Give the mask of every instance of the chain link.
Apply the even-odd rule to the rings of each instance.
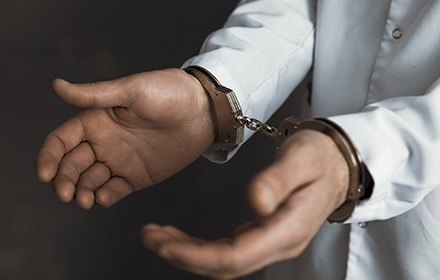
[[[271,138],[276,138],[278,135],[278,130],[276,127],[270,126],[256,119],[247,117],[246,116],[238,115],[236,118],[237,122],[241,124],[241,125],[245,125],[248,129],[259,132],[261,132],[267,136]]]

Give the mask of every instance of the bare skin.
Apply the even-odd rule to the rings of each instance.
[[[207,96],[200,84],[191,76],[178,69],[167,70],[138,74],[113,81],[94,84],[75,85],[59,80],[54,81],[53,90],[63,100],[74,105],[89,108],[51,132],[45,140],[36,159],[37,175],[42,182],[53,182],[54,189],[60,201],[69,202],[75,197],[78,205],[85,209],[91,208],[94,202],[107,208],[134,191],[148,187],[165,179],[179,171],[196,159],[214,140],[214,124],[212,112]],[[319,132],[304,130],[287,139],[279,151],[273,164],[255,176],[248,186],[248,200],[258,215],[256,219],[241,226],[236,230],[232,239],[223,238],[211,242],[187,235],[175,227],[146,224],[141,231],[141,238],[145,246],[173,265],[194,273],[218,279],[232,279],[255,271],[271,263],[296,257],[303,251],[329,215],[344,201],[348,186],[348,169],[345,160],[331,138]]]
[[[143,227],[141,234],[144,245],[175,266],[198,274],[217,279],[231,279],[248,274],[275,262],[296,257],[301,254],[330,214],[344,202],[348,185],[348,168],[341,154],[331,139],[322,133],[313,131],[302,131],[288,139],[283,145],[275,162],[255,177],[248,186],[248,196],[250,204],[259,215],[256,219],[237,228],[232,239],[223,238],[213,241],[208,241],[187,235],[175,227],[150,224]]]
[[[213,142],[215,130],[210,113],[208,97],[201,86],[196,83],[193,77],[178,69],[165,70],[138,74],[112,81],[91,84],[75,85],[58,79],[53,82],[53,90],[62,100],[74,105],[88,108],[53,131],[45,138],[36,160],[37,177],[43,182],[53,181],[53,187],[57,196],[61,201],[68,202],[75,197],[78,205],[85,209],[91,208],[95,200],[102,207],[109,207],[134,191],[140,190],[157,183],[178,172],[196,159]]]

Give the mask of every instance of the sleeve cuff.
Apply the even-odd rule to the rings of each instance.
[[[237,97],[241,107],[244,115],[253,115],[252,109],[248,101],[240,87],[223,64],[219,61],[217,59],[213,58],[206,54],[204,54],[203,57],[199,55],[192,58],[188,60],[183,64],[181,68],[197,65],[209,70],[224,86],[233,89]],[[211,151],[209,150],[203,154],[204,157],[215,163],[224,163],[230,160],[237,152],[241,146],[243,144],[252,136],[254,132],[248,129],[244,129],[244,141],[240,144],[235,147],[232,151],[220,151],[222,150]]]

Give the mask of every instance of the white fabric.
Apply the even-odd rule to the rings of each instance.
[[[440,279],[440,169],[440,71],[440,1],[430,0],[323,0],[319,1],[293,0],[243,0],[228,20],[224,28],[212,34],[206,41],[199,55],[187,61],[185,65],[199,65],[208,69],[226,86],[234,89],[246,115],[266,121],[313,67],[313,87],[311,109],[313,116],[328,116],[345,129],[359,150],[375,181],[375,188],[371,199],[360,204],[345,225],[324,225],[312,243],[300,257],[289,264],[298,279]],[[227,154],[219,152],[208,155],[214,161],[225,161],[233,155],[235,151]],[[399,27],[404,33],[400,39],[393,38],[393,31]],[[369,222],[366,228],[359,227],[357,222]],[[246,131],[246,140],[252,133]]]

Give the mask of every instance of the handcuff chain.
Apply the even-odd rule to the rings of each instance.
[[[249,129],[254,131],[261,132],[267,136],[271,138],[276,138],[278,135],[278,129],[275,127],[266,124],[254,118],[250,118],[245,116],[239,115],[236,118],[237,122],[245,126]]]

